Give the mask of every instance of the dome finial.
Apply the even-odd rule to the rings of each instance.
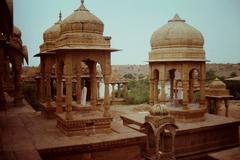
[[[63,20],[62,19],[62,14],[60,9],[59,16],[59,21]]]
[[[84,0],[81,0],[81,4],[79,8],[76,10],[74,11],[80,11],[78,10],[83,11],[87,11],[87,10],[84,5]]]
[[[185,20],[181,19],[178,13],[176,13],[174,17],[170,20],[167,22],[185,22]]]

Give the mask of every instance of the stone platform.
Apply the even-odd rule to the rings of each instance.
[[[233,148],[217,152],[209,154],[208,156],[208,160],[240,160],[240,147],[237,147]]]
[[[57,126],[64,134],[68,136],[79,135],[86,135],[100,133],[111,133],[112,131],[111,126],[112,118],[105,117],[104,118],[102,113],[98,111],[85,112],[73,111],[72,110],[72,115],[73,119],[71,120],[66,120],[65,117],[65,113],[60,113],[56,114]]]
[[[205,119],[204,114],[206,113],[207,109],[206,107],[202,108],[198,105],[200,104],[188,104],[188,109],[184,109],[183,106],[177,106],[174,104],[169,104],[171,103],[167,104],[170,115],[174,117],[174,119],[180,121],[185,122],[189,122],[200,121]]]
[[[238,126],[240,125],[240,121],[232,118],[228,118],[220,116],[208,114],[204,114],[205,121],[191,122],[186,122],[176,121],[176,125],[180,128],[177,130],[175,142],[175,154],[177,159],[188,159],[205,158],[209,152],[217,151],[231,147],[239,146],[239,130]],[[150,113],[147,112],[138,113],[123,115],[121,117],[123,120],[124,125],[139,131],[141,132],[141,128],[145,121],[144,117]],[[170,147],[171,143],[170,142],[170,136],[165,138],[166,145]]]
[[[118,121],[113,121],[111,125],[112,131],[111,133],[102,133],[90,134],[86,136],[81,135],[79,136],[67,136],[60,131],[56,126],[56,119],[45,119],[40,112],[35,112],[30,106],[26,105],[23,107],[8,107],[8,110],[0,112],[0,152],[0,159],[13,160],[47,160],[67,160],[80,159],[113,160],[142,160],[142,150],[145,146],[146,135],[131,129],[122,125],[122,123]]]

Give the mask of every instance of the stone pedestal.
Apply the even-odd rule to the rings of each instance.
[[[86,113],[81,113],[72,111],[73,120],[66,120],[66,119],[63,113],[56,114],[57,124],[57,128],[59,128],[64,134],[68,136],[79,135],[87,135],[99,133],[111,133],[112,131],[111,126],[112,118],[104,117],[102,117],[102,113],[97,111],[90,112]]]
[[[201,121],[205,119],[204,115],[206,112],[207,108],[191,107],[188,106],[188,109],[184,109],[184,107],[169,107],[169,111],[170,115],[174,117],[174,119],[179,120],[177,121],[188,122],[192,122]]]

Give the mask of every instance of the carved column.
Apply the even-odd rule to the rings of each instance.
[[[116,99],[115,98],[114,88],[115,84],[113,83],[111,83],[112,87],[112,100]]]
[[[154,104],[154,79],[150,78],[150,86],[149,99],[149,104],[152,105]]]
[[[194,87],[194,79],[191,77],[189,81],[189,102],[192,103],[193,101]],[[192,75],[191,74],[191,76],[192,76]]]
[[[15,98],[14,100],[15,106],[21,106],[23,105],[23,101],[21,100],[23,100],[22,87],[22,81],[21,77],[22,71],[22,57],[18,56],[16,57],[15,58]]]
[[[76,86],[76,90],[77,104],[80,105],[81,103],[81,65],[79,65],[81,64],[77,65],[77,73],[76,78],[77,82]]]
[[[97,99],[97,82],[96,78],[97,74],[96,69],[96,62],[92,62],[91,65],[90,70],[91,86],[91,104],[94,108],[96,107]]]
[[[56,112],[59,113],[63,112],[62,103],[62,86],[63,88],[62,83],[62,74],[63,70],[62,72],[63,69],[59,63],[57,63],[56,66]]]
[[[154,104],[157,104],[158,102],[158,79],[154,79]]]
[[[205,63],[204,61],[201,65],[200,70],[200,107],[204,108],[205,106],[205,80],[206,74],[205,67]]]
[[[71,120],[73,119],[72,114],[72,55],[70,54],[66,54],[65,57],[65,69],[66,75],[65,73],[66,85],[66,114],[65,116],[66,120]]]
[[[46,103],[47,107],[51,107],[51,72],[50,74],[48,70],[45,76],[46,82],[46,98],[47,102]]]
[[[104,95],[104,117],[109,117],[111,116],[110,114],[110,110],[109,112],[110,108],[110,104],[109,91],[110,76],[109,74],[105,75],[104,76],[104,82],[105,86]]]
[[[100,81],[97,81],[97,99],[100,99]]]
[[[173,103],[174,97],[174,85],[175,73],[175,69],[173,69],[169,71],[170,79],[170,98]]]
[[[161,88],[160,101],[160,103],[165,103],[166,102],[166,98],[165,87],[166,80],[165,76],[166,78],[165,73],[165,65],[161,65],[159,69],[159,75]]]
[[[120,88],[120,83],[118,83],[118,89],[117,96],[119,99],[121,95]]]
[[[188,66],[187,64],[183,64],[182,67],[182,76],[183,92],[183,109],[188,109],[189,98],[188,93],[188,89],[189,77],[188,70]]]
[[[161,85],[161,92],[160,99],[160,103],[165,103],[166,102],[166,98],[165,87],[165,80],[162,80],[160,81]]]
[[[3,75],[2,73],[4,72],[4,68],[3,63],[0,63],[0,105],[1,109],[5,104],[5,101],[3,87]],[[3,41],[2,43],[0,39],[0,62],[3,62],[4,60],[4,51],[3,44],[4,46]]]

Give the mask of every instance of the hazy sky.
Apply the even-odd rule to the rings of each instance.
[[[205,43],[204,47],[206,52],[207,59],[214,63],[240,63],[240,0],[85,0],[85,7],[104,22],[104,35],[112,37],[112,47],[122,49],[122,51],[112,53],[112,64],[145,64],[148,59],[148,53],[150,50],[150,38],[152,33],[157,29],[163,25],[177,13],[188,23],[200,31],[203,35],[205,39]],[[30,65],[39,65],[39,58],[33,58],[33,55],[39,53],[39,46],[43,41],[42,36],[43,32],[57,21],[60,9],[63,15],[63,19],[70,15],[76,9],[80,6],[80,0],[14,0],[14,23],[21,29],[23,42],[27,45],[29,53]]]

